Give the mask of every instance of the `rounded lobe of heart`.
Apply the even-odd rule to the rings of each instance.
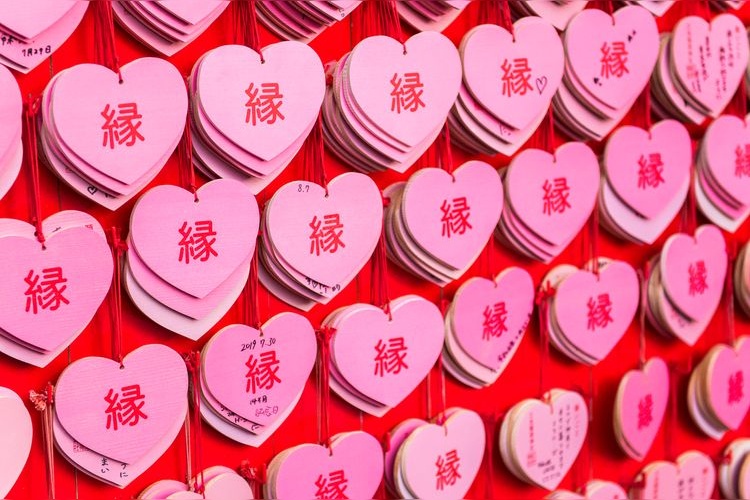
[[[113,263],[109,246],[103,237],[87,227],[73,227],[47,236],[44,250],[35,237],[12,236],[0,238],[0,258],[7,268],[5,285],[0,288],[0,328],[22,341],[47,351],[53,350],[87,325],[91,320],[108,292],[112,279]],[[49,300],[38,291],[43,289],[52,294]]]
[[[246,500],[250,500],[254,499],[253,492],[247,480],[235,472],[222,474],[207,481],[205,487],[204,493],[197,498],[229,499]]]
[[[721,300],[727,268],[726,245],[722,232],[716,227],[711,225],[704,225],[697,229],[694,237],[686,234],[674,234],[665,242],[660,263],[660,269],[663,287],[670,301],[680,313],[694,320],[713,315]]]
[[[748,62],[748,39],[743,22],[734,14],[720,14],[712,19],[710,24],[700,16],[685,16],[674,27],[670,43],[672,64],[678,79],[696,101],[705,107],[714,115],[720,113],[731,100],[738,85],[744,77]],[[734,64],[730,66],[720,61],[721,54],[726,53],[727,45],[733,49]],[[723,74],[725,79],[722,84],[724,95],[717,95],[713,75]],[[693,67],[703,64],[705,68],[706,79],[692,76]],[[696,60],[699,51],[702,55],[701,63]],[[706,51],[705,42],[711,47]],[[706,52],[710,53],[710,57],[706,56]]]
[[[342,289],[366,263],[374,251],[381,234],[383,213],[382,197],[378,187],[369,177],[363,174],[350,172],[338,176],[328,183],[327,192],[322,186],[304,181],[291,182],[278,189],[267,205],[265,214],[268,235],[281,258],[299,273],[318,283],[330,286],[341,285]],[[313,237],[317,224],[322,230],[327,216],[331,222],[338,216],[337,222],[342,225],[340,239],[342,243],[332,252],[321,249],[319,254],[315,252]]]
[[[196,24],[212,14],[215,10],[223,5],[225,9],[230,4],[225,0],[161,0],[158,5],[181,20],[190,24]]]
[[[739,428],[746,416],[750,405],[750,395],[745,391],[735,389],[737,384],[741,384],[750,377],[750,340],[746,337],[741,337],[734,348],[724,345],[719,345],[713,348],[720,352],[711,364],[708,373],[709,403],[720,423],[732,430]]]
[[[666,461],[656,461],[648,465],[641,473],[642,481],[643,485],[636,487],[637,495],[632,495],[633,498],[646,499],[656,499],[679,498],[678,491],[679,472],[676,464]]]
[[[376,438],[364,432],[358,431],[349,433],[335,439],[331,450],[319,445],[306,444],[292,448],[278,465],[275,477],[275,493],[278,498],[298,499],[315,498],[318,488],[316,482],[321,476],[325,478],[332,474],[342,470],[344,477],[348,480],[346,494],[349,498],[362,499],[374,497],[383,475],[383,454],[381,445]],[[280,460],[280,454],[273,461]]]
[[[18,133],[21,129],[21,121],[23,108],[21,94],[19,86],[12,74],[6,67],[0,65],[0,114],[3,118],[4,126],[0,128],[0,158],[2,158],[12,149],[18,147]]]
[[[384,476],[386,484],[390,489],[394,489],[394,466],[396,462],[397,453],[403,443],[414,430],[429,423],[425,421],[417,418],[409,418],[392,429],[388,435],[389,445],[384,454],[384,461],[385,465]]]
[[[55,121],[55,128],[60,139],[82,160],[98,171],[124,184],[132,184],[158,164],[163,164],[177,145],[183,133],[187,111],[187,95],[183,79],[176,67],[161,58],[147,57],[138,59],[121,68],[123,83],[119,81],[118,75],[106,67],[94,64],[80,64],[67,69],[57,77],[52,95],[45,94],[45,99],[51,99],[50,111]],[[109,136],[108,128],[117,123],[128,123],[134,128],[127,135]],[[138,118],[131,118],[136,112]]]
[[[459,345],[470,357],[491,370],[498,371],[509,363],[521,342],[534,308],[535,291],[532,278],[525,269],[514,267],[506,270],[494,280],[482,278],[472,278],[463,284],[456,293],[453,304],[453,316],[454,332]],[[498,310],[498,304],[502,304],[502,311],[505,311],[503,326],[498,337],[485,334],[485,322],[490,314]]]
[[[591,500],[626,500],[628,497],[627,492],[617,483],[609,481],[593,480],[586,484],[586,499]]]
[[[611,108],[618,109],[627,105],[640,94],[650,77],[658,57],[660,42],[658,29],[653,15],[642,7],[633,5],[618,9],[613,16],[599,9],[586,9],[573,18],[565,32],[564,40],[565,50],[571,69],[584,88],[599,100]],[[620,57],[622,69],[616,67],[612,69],[615,73],[608,73],[601,60],[607,57],[613,58],[619,44],[623,44],[624,54]],[[607,67],[614,63],[606,62]]]
[[[56,23],[75,6],[75,2],[59,2],[55,0],[32,0],[23,4],[11,3],[4,5],[0,23],[3,27],[25,39],[32,39]]]
[[[29,413],[20,397],[12,390],[0,387],[0,426],[3,430],[0,434],[0,497],[5,498],[15,483],[26,463],[31,447],[33,431]]]
[[[682,194],[683,187],[689,180],[692,157],[692,143],[688,132],[684,125],[674,120],[664,120],[655,125],[648,131],[632,126],[623,126],[616,130],[609,139],[605,151],[604,164],[608,181],[619,198],[642,217],[649,219],[657,217],[674,198]],[[647,170],[651,165],[656,169],[651,173],[657,177],[651,178]]]
[[[525,17],[513,24],[513,35],[501,26],[487,24],[478,26],[467,33],[461,43],[460,51],[462,58],[465,84],[474,98],[496,118],[514,129],[524,129],[546,110],[562,79],[564,66],[564,57],[562,43],[556,29],[544,19],[534,17]],[[529,73],[521,73],[521,77],[528,78],[521,89],[515,89],[514,70],[528,67]]]
[[[503,208],[503,186],[498,172],[488,164],[480,161],[469,161],[451,174],[441,168],[424,168],[415,173],[408,182],[404,191],[402,209],[406,228],[420,247],[440,261],[455,269],[464,269],[471,265],[481,252],[496,227]],[[446,217],[450,217],[458,207],[466,208],[462,216],[466,218],[462,229],[446,230]]]
[[[188,377],[184,362],[179,354],[167,346],[149,343],[133,351],[123,359],[123,369],[117,361],[99,357],[86,357],[72,363],[61,373],[56,386],[55,412],[62,426],[71,437],[84,446],[107,457],[128,464],[133,464],[145,456],[170,432],[176,420],[183,421],[187,406]],[[130,397],[132,401],[134,417],[115,410],[117,404]]]
[[[475,412],[468,410],[458,410],[445,420],[443,425],[429,424],[419,428],[408,437],[398,452],[404,478],[410,491],[414,493],[416,498],[447,499],[464,498],[473,483],[483,459],[485,450],[485,428],[481,417]],[[454,451],[458,457],[460,475],[453,484],[445,484],[443,489],[436,488],[435,470],[437,461],[446,460],[446,455]]]
[[[534,149],[526,149],[515,158],[508,169],[504,183],[506,188],[506,203],[513,207],[513,211],[530,230],[544,240],[553,245],[562,245],[571,240],[585,224],[594,208],[600,181],[599,165],[597,157],[586,144],[578,142],[570,142],[559,147],[553,155],[542,150]],[[551,205],[546,206],[545,198]]]
[[[527,3],[526,7],[532,11],[538,16],[550,22],[553,26],[559,30],[564,31],[572,18],[586,7],[588,0],[561,3],[560,2],[538,1]]]
[[[750,143],[750,127],[748,123],[750,116],[742,119],[732,115],[722,115],[711,123],[707,129],[704,138],[705,155],[706,163],[713,177],[722,190],[732,198],[743,205],[750,205],[750,175],[738,173],[736,166],[737,150],[743,151]]]
[[[618,396],[620,413],[617,417],[620,430],[628,444],[642,457],[648,453],[661,426],[666,410],[669,394],[669,372],[666,364],[661,358],[653,358],[646,363],[643,370],[631,370],[623,378],[618,389]],[[639,415],[640,409],[645,406],[651,408],[651,420],[647,423],[639,421]]]
[[[444,326],[442,314],[436,305],[417,295],[408,295],[391,301],[391,320],[381,308],[364,304],[357,305],[357,310],[344,318],[338,323],[332,343],[332,352],[339,372],[354,388],[366,396],[386,406],[393,407],[399,404],[421,383],[436,361],[441,352],[444,336]],[[378,373],[376,360],[379,345],[389,345],[392,339],[402,338],[406,348],[403,366],[398,371]]]
[[[388,135],[407,146],[414,147],[424,140],[431,132],[442,125],[457,96],[462,76],[461,62],[454,43],[443,35],[432,31],[425,31],[412,36],[403,44],[392,38],[384,36],[367,37],[353,48],[348,63],[348,78],[354,102],[374,124]],[[409,88],[414,86],[415,98],[414,104],[406,100],[404,107],[393,102],[395,92],[406,91],[405,100],[409,95]]]
[[[268,162],[278,156],[300,137],[316,119],[323,101],[325,90],[325,76],[322,63],[316,52],[305,44],[297,41],[284,41],[262,48],[262,56],[248,47],[237,45],[225,45],[212,50],[202,57],[196,80],[197,98],[211,123],[225,136],[246,151]],[[278,105],[276,116],[265,118],[265,111],[259,109],[256,117],[246,104],[277,93],[279,98],[270,105]]]
[[[716,468],[712,459],[702,452],[698,451],[689,451],[684,453],[677,458],[678,476],[678,495],[676,498],[684,499],[707,500],[713,498],[713,494],[716,481]]]
[[[597,360],[604,359],[624,335],[632,321],[638,307],[639,297],[639,282],[636,272],[630,264],[622,261],[613,261],[601,270],[598,276],[588,271],[580,270],[567,278],[559,285],[554,298],[555,316],[560,329],[564,331],[565,337],[577,348]],[[604,296],[609,300],[611,321],[604,325],[591,325],[590,320],[590,312],[593,306],[601,301]]]
[[[536,457],[535,461],[522,460],[517,464],[525,475],[535,484],[550,491],[554,490],[561,482],[574,462],[584,442],[588,429],[588,412],[586,403],[579,393],[572,391],[564,391],[547,403],[537,400],[529,400],[521,413],[516,416],[514,423],[514,431],[509,445],[514,449],[514,455],[520,457]],[[552,436],[553,420],[560,411],[569,412],[572,419],[570,439],[564,446]],[[554,464],[561,464],[552,471],[547,470],[554,457]]]
[[[316,345],[315,334],[310,323],[304,316],[286,312],[273,317],[261,328],[262,332],[245,325],[232,325],[224,328],[211,339],[204,352],[203,369],[203,379],[209,391],[219,402],[240,416],[262,426],[267,426],[273,423],[296,398],[306,383],[316,358]],[[272,416],[258,410],[258,405],[251,402],[256,398],[267,398],[269,406],[278,406],[280,411]],[[254,366],[259,377],[247,377]],[[264,382],[263,374],[268,374],[270,382]],[[256,386],[252,380],[259,380]]]
[[[197,298],[203,298],[222,284],[245,262],[252,256],[255,247],[259,225],[259,213],[257,203],[251,192],[241,182],[225,179],[217,179],[206,184],[197,191],[198,203],[190,191],[171,185],[163,185],[152,188],[136,202],[130,220],[130,236],[134,249],[142,260],[154,273],[173,286]],[[206,236],[198,237],[199,232]]]

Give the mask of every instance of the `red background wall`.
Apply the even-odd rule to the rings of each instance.
[[[553,349],[546,367],[547,378],[555,387],[588,389],[590,374],[594,378],[595,394],[589,456],[586,447],[561,487],[574,488],[586,482],[590,469],[594,477],[616,481],[627,487],[646,462],[673,457],[685,450],[700,449],[717,459],[727,442],[750,431],[750,420],[738,431],[730,433],[719,443],[702,436],[690,420],[684,400],[688,374],[674,373],[678,378],[677,423],[666,420],[646,461],[642,464],[627,458],[616,445],[612,429],[612,411],[616,389],[622,374],[638,365],[638,324],[636,320],[609,357],[593,369],[569,361]],[[523,398],[539,396],[540,346],[537,323],[534,319],[513,361],[494,386],[480,390],[468,389],[446,376],[446,405],[463,406],[487,415],[501,414]],[[271,438],[258,450],[230,441],[204,424],[204,466],[217,465],[236,467],[246,458],[254,465],[267,462],[280,451],[299,443],[316,441],[316,393],[312,376],[297,408]],[[30,389],[41,389],[46,382],[55,380],[67,363],[85,356],[110,356],[111,327],[106,302],[89,326],[63,355],[41,370],[0,355],[0,385],[10,387],[26,399]],[[186,471],[184,438],[181,433],[168,451],[150,469],[123,491],[110,487],[79,472],[55,454],[57,498],[130,498],[158,479],[183,479]],[[332,396],[331,402],[331,433],[362,429],[380,438],[393,426],[411,416],[427,418],[427,391],[425,383],[400,405],[381,419],[365,415]],[[124,353],[147,343],[165,343],[180,352],[198,349],[222,326],[240,321],[241,312],[239,303],[198,343],[169,332],[147,319],[124,296]],[[93,17],[89,10],[77,31],[50,59],[28,75],[17,75],[23,94],[39,95],[53,74],[78,63],[94,61]],[[93,214],[105,228],[115,225],[126,230],[133,200],[114,214],[76,195],[46,169],[41,170],[41,189],[45,216],[64,209],[77,209]],[[659,355],[683,368],[696,363],[713,344],[727,340],[724,308],[720,309],[707,331],[694,348],[661,338],[650,327],[647,336],[647,356]],[[541,498],[546,492],[521,483],[502,465],[497,448],[493,447],[494,468],[491,477],[483,467],[468,497],[487,498],[490,486],[496,498]],[[34,423],[35,438],[27,465],[9,496],[13,498],[40,498],[46,496],[45,466],[38,415],[28,404]],[[186,75],[203,52],[231,41],[231,7],[200,37],[170,60]],[[391,265],[388,279],[392,298],[408,293],[417,293],[437,302],[442,296],[450,300],[459,282],[441,291],[438,287],[413,278]],[[351,46],[350,22],[345,21],[328,29],[311,44],[324,62],[340,58]],[[661,247],[664,237],[650,248],[623,243],[601,231],[600,255],[627,260],[638,268]],[[369,301],[369,266],[365,266],[358,279],[326,307],[316,306],[308,315],[315,326],[333,309],[358,301]],[[0,203],[0,216],[30,220],[30,183],[25,166],[14,187]],[[492,274],[514,264],[528,269],[538,284],[548,267],[522,258],[492,242]],[[122,64],[153,53],[116,27],[117,47]],[[466,31],[477,23],[477,5],[471,5],[445,33],[457,44]],[[299,157],[259,198],[259,204],[284,183],[301,177],[302,167]],[[261,290],[261,316],[264,320],[281,311],[292,309]],[[581,236],[555,262],[582,265],[584,258]],[[151,185],[178,183],[178,169],[175,155]],[[410,175],[376,174],[372,176],[381,188]],[[679,5],[658,22],[663,31],[668,31],[679,16]],[[348,169],[327,153],[327,169],[329,178]],[[488,275],[488,260],[482,257],[465,276]],[[737,311],[736,334],[750,333],[750,320]],[[740,243],[749,239],[750,222],[733,237]],[[262,45],[276,41],[274,36],[261,27]],[[458,165],[469,157],[454,149],[454,162]],[[489,159],[496,167],[507,164],[506,157]],[[750,6],[739,12],[747,23],[750,19]],[[679,221],[675,220],[666,235],[678,231]],[[438,377],[432,377],[434,395],[438,395]],[[669,450],[667,428],[671,428],[673,445]],[[693,129],[693,137],[698,140],[702,131]]]

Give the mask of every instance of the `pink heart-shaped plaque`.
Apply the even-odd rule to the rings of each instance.
[[[621,261],[613,261],[601,269],[598,275],[586,270],[579,270],[567,278],[558,286],[553,302],[556,322],[566,337],[575,347],[596,360],[604,359],[624,335],[632,321],[638,306],[640,294],[639,280],[635,271],[629,263]],[[605,321],[594,321],[593,316],[601,307],[605,308],[607,316]]]
[[[555,245],[567,244],[578,232],[588,219],[594,207],[600,180],[598,158],[588,146],[579,142],[571,142],[561,146],[555,151],[554,155],[538,149],[526,149],[517,156],[508,168],[505,180],[506,194],[506,204],[512,206],[512,210],[528,228],[545,241]]]
[[[31,447],[33,430],[29,413],[20,397],[14,391],[0,386],[0,428],[4,430],[0,434],[0,497],[5,498],[15,483],[26,463]]]
[[[140,198],[134,207],[130,221],[130,236],[134,249],[145,264],[156,274],[176,288],[198,298],[203,298],[223,283],[245,262],[249,261],[254,251],[259,225],[259,215],[257,203],[252,193],[241,182],[225,179],[210,181],[194,194],[177,186],[163,185],[151,189]]]
[[[711,353],[712,359],[708,369],[708,398],[715,415],[723,425],[732,430],[738,429],[745,417],[750,406],[750,393],[743,389],[745,380],[750,378],[750,340],[746,337],[741,337],[732,348],[723,344],[715,346]]]
[[[479,161],[468,161],[451,174],[440,168],[424,168],[415,173],[406,185],[403,196],[402,213],[407,230],[422,249],[441,262],[455,269],[464,270],[473,263],[486,245],[500,217],[503,206],[503,186],[498,172],[487,163]],[[451,224],[445,224],[459,206],[463,211],[464,223],[459,231],[451,231]]]
[[[625,451],[634,458],[641,459],[648,453],[661,426],[666,410],[669,393],[669,373],[666,363],[660,358],[651,358],[641,370],[631,370],[623,378],[618,388],[618,392],[615,418],[617,419],[619,432],[621,432],[634,454],[627,449]]]
[[[572,18],[586,7],[588,3],[588,0],[567,1],[561,2],[553,0],[534,0],[536,1],[527,2],[525,7],[530,10],[536,15],[546,20],[559,30],[564,31]]]
[[[660,261],[660,270],[663,287],[670,301],[679,312],[691,320],[713,315],[721,299],[728,262],[724,237],[717,227],[705,224],[697,229],[694,237],[686,234],[674,234],[664,244]]]
[[[32,39],[56,23],[75,6],[75,2],[61,2],[54,0],[31,0],[23,4],[9,3],[3,7],[3,11],[0,17],[0,23],[6,32],[11,32],[24,39]]]
[[[627,6],[617,10],[612,16],[602,10],[596,9],[586,9],[572,19],[565,32],[564,41],[567,61],[574,76],[592,96],[610,108],[616,110],[629,104],[638,96],[649,79],[658,57],[660,43],[658,29],[653,15],[641,6]]]
[[[716,481],[716,468],[712,459],[704,453],[699,451],[688,451],[679,456],[676,461],[678,469],[678,479],[677,498],[688,500],[708,500],[714,497],[714,489]]]
[[[45,93],[45,100],[51,99],[50,112],[54,119],[54,125],[59,137],[81,160],[100,172],[122,183],[129,184],[134,183],[157,165],[163,165],[180,140],[184,128],[187,110],[187,96],[183,79],[178,70],[170,63],[160,58],[146,57],[134,61],[121,68],[122,84],[116,73],[105,67],[94,64],[81,64],[67,69],[56,78],[53,93]]]
[[[414,35],[403,44],[392,38],[384,36],[367,37],[353,48],[347,66],[349,83],[354,102],[377,127],[387,135],[409,147],[413,147],[421,142],[443,123],[457,96],[461,80],[461,63],[456,48],[448,38],[437,32],[427,31]],[[414,88],[417,100],[412,102],[405,93]]]
[[[393,407],[397,405],[413,391],[425,377],[435,363],[440,354],[444,337],[444,326],[442,314],[436,305],[417,295],[408,295],[391,301],[391,318],[380,308],[360,303],[352,313],[344,315],[336,324],[336,331],[331,343],[332,354],[338,370],[348,383],[364,395],[386,406]],[[404,345],[402,364],[398,370],[387,370],[380,366],[380,355],[389,345]]]
[[[198,23],[214,12],[217,8],[226,3],[226,0],[160,0],[157,5],[187,23],[194,24]]]
[[[402,478],[416,498],[447,499],[464,498],[475,479],[483,460],[485,448],[485,428],[481,417],[473,411],[457,409],[441,424],[427,424],[418,428],[406,439],[399,451],[397,460],[400,464]],[[459,472],[448,481],[441,481],[442,470],[449,463]]]
[[[334,436],[330,450],[320,445],[306,444],[295,447],[279,454],[268,467],[276,471],[271,480],[275,486],[273,495],[266,494],[267,498],[306,499],[320,497],[321,486],[338,481],[345,481],[345,494],[348,498],[359,499],[374,498],[381,481],[383,472],[383,453],[380,443],[372,435],[359,431]]]
[[[650,464],[641,471],[636,481],[639,484],[630,490],[630,497],[634,499],[645,500],[655,499],[680,498],[678,495],[678,481],[679,471],[677,467],[673,462],[663,461],[658,461]]]
[[[158,344],[149,344],[132,351],[123,359],[122,366],[117,362],[103,357],[86,357],[72,363],[61,374],[56,385],[55,412],[65,431],[84,446],[105,456],[128,464],[135,463],[149,453],[175,425],[175,421],[183,421],[187,407],[188,379],[185,364],[181,356],[169,347]]]
[[[560,38],[553,26],[537,17],[524,17],[513,24],[513,35],[501,26],[487,24],[478,26],[468,32],[462,41],[460,49],[464,72],[464,82],[473,97],[497,119],[515,129],[524,129],[546,110],[561,81],[564,67],[564,56]]]
[[[711,179],[715,181],[718,189],[735,202],[745,206],[750,205],[750,172],[743,168],[745,153],[750,146],[750,115],[744,119],[731,115],[722,115],[712,122],[707,129],[702,142],[702,148],[706,164],[710,172]]]
[[[632,209],[646,219],[650,219],[659,215],[670,202],[684,192],[684,186],[689,182],[692,159],[692,143],[688,132],[684,125],[674,120],[666,120],[656,124],[648,131],[632,126],[622,126],[612,134],[605,149],[604,164],[608,181],[619,198]]]
[[[521,268],[514,267],[505,270],[492,280],[477,277],[466,281],[458,290],[454,298],[452,319],[456,338],[462,349],[477,362],[494,371],[502,371],[512,358],[521,342],[533,310],[535,293],[533,281],[528,272]],[[491,327],[493,317],[501,318],[501,327],[496,329]]]
[[[314,331],[309,321],[303,316],[293,313],[282,313],[270,319],[261,329],[262,333],[246,325],[232,325],[224,328],[213,337],[204,349],[203,370],[202,376],[207,388],[220,404],[248,420],[262,426],[271,425],[297,397],[307,381],[316,358],[316,344]],[[270,414],[265,411],[267,406],[278,407],[278,412]]]

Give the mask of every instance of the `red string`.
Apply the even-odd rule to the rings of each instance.
[[[319,113],[316,123],[304,144],[303,159],[303,177],[309,182],[318,184],[324,187],[326,192],[326,196],[328,195],[327,182],[324,160],[324,147],[322,127],[322,117]]]
[[[37,127],[38,113],[41,102],[41,97],[32,98],[30,95],[24,107],[24,130],[26,157],[31,181],[32,195],[31,193],[32,205],[32,213],[31,220],[36,229],[35,234],[38,241],[42,244],[42,248],[45,248],[45,239],[42,228],[42,215],[41,202],[40,175],[39,171]]]
[[[123,366],[122,343],[122,271],[123,257],[128,248],[126,242],[122,241],[117,228],[112,227],[110,231],[114,266],[112,290],[109,302],[110,308],[110,317],[112,325],[112,356],[115,361],[119,362],[121,367]]]
[[[554,112],[551,105],[548,110],[547,114],[537,130],[535,134],[534,143],[535,147],[554,155]]]
[[[202,444],[202,419],[200,410],[201,400],[200,395],[201,373],[201,361],[200,352],[196,351],[192,351],[185,356],[185,361],[189,374],[191,382],[191,398],[193,409],[193,416],[191,428],[192,433],[192,444],[191,448],[188,452],[193,470],[201,471],[196,475],[195,487],[195,491],[205,496],[205,484],[203,476],[203,468],[202,459],[203,455]]]
[[[485,490],[485,498],[489,500],[494,500],[494,467],[495,431],[497,423],[497,415],[485,415],[483,419],[485,427],[485,435],[486,439],[485,444],[485,453],[486,459],[485,463],[486,467]]]
[[[54,403],[54,386],[49,382],[41,392],[29,391],[29,398],[35,409],[40,412],[42,423],[42,439],[46,465],[46,474],[48,494],[48,499],[52,499],[56,498],[55,491],[54,444],[53,433]]]
[[[693,235],[697,226],[696,202],[695,195],[695,177],[696,173],[694,169],[691,169],[689,190],[688,195],[682,210],[680,226],[680,232]],[[694,145],[693,147],[693,153],[694,151]]]
[[[190,112],[187,113],[183,136],[178,151],[178,156],[180,179],[181,184],[194,195],[196,202],[199,201],[197,192],[195,168],[193,158],[192,132],[190,122]],[[186,78],[186,85],[189,94],[190,90]]]
[[[259,331],[262,336],[262,330],[260,308],[260,292],[258,268],[258,248],[261,244],[260,240],[261,236],[259,235],[254,254],[251,263],[248,281],[245,287],[244,293],[242,313],[243,322]]]
[[[598,276],[599,274],[599,214],[598,201],[596,202],[588,223],[588,232],[587,237],[588,241],[587,250],[588,255],[587,261],[590,271]]]
[[[726,332],[729,345],[734,346],[736,337],[735,330],[734,307],[734,293],[733,274],[734,264],[737,252],[737,243],[732,239],[727,246],[727,270],[726,274],[724,295],[726,327]]]
[[[515,37],[514,29],[510,9],[509,0],[485,0],[480,3],[478,18],[480,24],[495,24],[505,29]]]
[[[93,0],[92,7],[94,19],[94,37],[95,57],[96,63],[107,67],[118,74],[119,82],[123,81],[116,48],[114,29],[114,19],[111,4],[111,0]]]
[[[446,395],[445,372],[443,368],[443,354],[442,350],[435,364],[438,376],[439,405],[437,413],[436,411],[438,425],[443,425],[445,421],[446,399]]]
[[[452,176],[453,176],[454,166],[452,152],[450,145],[450,133],[448,123],[446,122],[434,144],[435,146],[438,165]]]
[[[390,306],[390,299],[388,283],[388,271],[387,252],[385,234],[385,228],[382,228],[380,237],[375,251],[373,254],[371,262],[371,301],[373,305],[383,308],[391,321],[392,317]],[[384,207],[388,205],[389,199],[383,198]]]
[[[652,125],[651,110],[651,98],[650,81],[648,81],[641,94],[638,99],[638,103],[634,108],[633,118],[632,123],[649,131]]]
[[[747,93],[746,80],[742,78],[739,85],[737,90],[733,98],[733,102],[731,108],[734,113],[740,118],[744,121],[747,114]]]
[[[318,389],[319,401],[318,424],[319,443],[330,448],[330,387],[329,383],[330,375],[330,342],[332,337],[335,333],[335,329],[324,325],[321,329],[316,332],[319,348],[318,371]]]
[[[646,312],[648,305],[648,284],[651,273],[651,266],[650,262],[646,262],[643,270],[639,273],[641,278],[640,302],[639,319],[639,344],[638,357],[640,370],[641,368],[642,370],[646,362]]]
[[[252,488],[254,498],[262,498],[262,487],[267,481],[267,465],[264,463],[257,467],[251,467],[249,460],[243,460],[238,470],[239,475],[246,479]]]
[[[265,62],[261,51],[260,40],[260,31],[258,25],[256,9],[256,0],[236,0],[232,2],[233,12],[233,38],[236,44],[245,45],[260,54],[261,62]]]
[[[352,26],[355,27],[353,38],[355,42],[359,42],[365,38],[378,35],[384,35],[395,39],[404,44],[404,37],[401,29],[400,18],[398,13],[396,0],[365,0],[352,14]],[[407,50],[404,45],[404,53]]]
[[[540,397],[544,397],[546,392],[546,373],[549,363],[549,336],[548,325],[549,303],[554,296],[556,292],[555,288],[547,281],[539,290],[535,301],[537,306],[541,345],[542,343],[542,352],[540,357],[539,376],[539,389]]]
[[[589,4],[590,8],[596,8],[602,10],[612,16],[614,9],[612,0],[598,0]]]
[[[675,365],[672,365],[672,369],[670,375],[669,413],[669,422],[665,429],[665,437],[664,441],[665,445],[665,455],[670,460],[674,460],[675,456],[674,451],[674,442],[673,429],[675,429],[677,425],[677,394],[679,373]]]

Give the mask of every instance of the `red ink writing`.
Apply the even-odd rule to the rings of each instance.
[[[644,190],[648,188],[655,188],[664,183],[663,172],[664,165],[660,153],[649,154],[648,158],[643,154],[638,161],[639,168],[638,173],[638,188]]]
[[[502,90],[502,94],[508,97],[515,95],[525,95],[532,90],[532,86],[530,82],[531,76],[531,70],[527,58],[516,58],[511,62],[506,58],[501,67],[503,74],[502,79],[503,85]]]
[[[593,331],[606,328],[613,320],[611,315],[612,311],[612,306],[609,294],[605,293],[597,296],[596,298],[590,297],[587,303],[588,312],[587,315],[587,329]]]
[[[422,100],[422,96],[424,92],[424,85],[421,81],[419,72],[404,73],[402,76],[395,72],[390,82],[393,88],[390,94],[391,98],[391,111],[400,114],[404,111],[414,113],[420,108],[426,107]]]
[[[483,312],[483,339],[488,341],[494,338],[499,338],[502,334],[508,330],[506,326],[507,312],[505,302],[498,302],[491,306],[488,304]]]
[[[111,429],[117,431],[120,426],[136,426],[140,421],[149,418],[142,410],[145,405],[145,395],[141,393],[141,388],[138,384],[122,387],[119,393],[110,388],[104,399],[108,406],[105,411],[107,416],[106,429]]]
[[[344,470],[337,470],[328,473],[328,474],[325,478],[321,473],[315,482],[317,489],[315,496],[316,499],[337,500],[341,500],[348,499],[345,493],[348,486],[348,480],[346,477]]]
[[[246,388],[246,392],[254,394],[259,390],[271,390],[275,384],[282,382],[278,375],[280,362],[274,350],[263,352],[257,358],[254,353],[249,356],[248,360],[245,364],[249,370],[246,375],[247,381]]]
[[[333,254],[337,252],[339,248],[345,248],[345,245],[341,238],[343,234],[344,226],[340,219],[340,214],[330,214],[324,215],[322,221],[315,215],[309,225],[312,231],[309,237],[310,241],[310,253],[319,256],[321,252]]]
[[[137,103],[119,103],[116,108],[107,104],[101,114],[105,121],[101,128],[104,132],[102,146],[113,149],[117,146],[133,147],[137,141],[145,141],[144,137],[139,131],[142,124],[141,119],[144,117],[138,112]]]
[[[638,430],[649,427],[653,420],[653,399],[651,394],[648,394],[641,399],[638,404],[638,413],[637,424]]]
[[[451,202],[444,200],[440,208],[442,215],[441,217],[442,229],[441,235],[450,239],[454,235],[463,235],[469,229],[473,229],[469,221],[470,213],[470,208],[465,197],[454,198]]]
[[[209,220],[205,221],[197,221],[192,225],[188,225],[186,220],[178,231],[181,237],[179,244],[179,262],[184,262],[189,265],[191,261],[207,262],[209,258],[218,256],[218,252],[213,248],[217,234],[214,230],[212,221]]]
[[[688,271],[689,271],[689,296],[702,295],[708,289],[707,280],[707,271],[704,260],[701,260],[694,263],[690,264]]]
[[[379,340],[375,347],[376,355],[374,359],[375,365],[374,374],[382,378],[386,374],[391,374],[395,375],[401,372],[402,369],[409,369],[405,359],[408,352],[408,348],[403,337],[396,337],[390,339],[386,342]]]
[[[544,195],[543,196],[543,213],[550,216],[554,213],[563,213],[572,206],[569,201],[570,191],[566,178],[556,178],[551,181],[546,180],[543,186]]]
[[[25,293],[26,299],[26,304],[25,311],[34,314],[38,314],[39,310],[44,310],[57,311],[62,304],[68,305],[71,302],[63,295],[67,288],[67,279],[63,277],[63,272],[61,267],[43,269],[41,276],[30,269],[24,280],[27,285]]]
[[[630,72],[627,67],[628,57],[628,52],[624,42],[615,42],[611,43],[605,42],[600,49],[602,54],[601,61],[601,69],[600,76],[605,79],[609,79],[611,77],[620,78],[625,74]]]
[[[280,93],[280,88],[278,83],[263,83],[257,86],[252,82],[245,91],[248,97],[246,104],[246,115],[245,122],[255,126],[259,123],[264,123],[268,125],[273,125],[278,120],[282,120],[286,119],[280,109],[283,104],[283,94]]]
[[[436,480],[436,489],[440,491],[444,490],[446,486],[452,486],[456,484],[457,480],[463,476],[459,473],[460,459],[456,450],[455,449],[448,452],[444,455],[439,455],[435,463],[437,469],[435,474]]]
[[[729,377],[728,384],[728,403],[731,405],[738,403],[744,398],[744,376],[742,371],[737,371]]]

